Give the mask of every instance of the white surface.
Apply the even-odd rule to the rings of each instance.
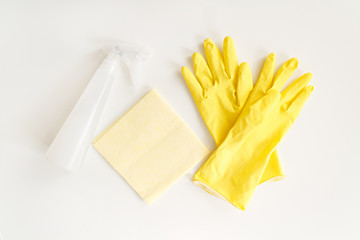
[[[359,59],[360,49],[360,6],[358,1],[220,1],[76,1],[0,1],[0,9],[0,230],[3,240],[18,239],[220,239],[360,239],[359,219],[360,211],[359,205],[360,131]],[[198,113],[180,73],[181,65],[191,66],[191,53],[202,50],[202,41],[209,36],[219,45],[227,34],[232,36],[236,45],[239,59],[248,61],[256,77],[266,55],[272,51],[278,55],[278,65],[294,55],[300,59],[300,66],[296,76],[309,71],[313,73],[315,90],[295,124],[278,149],[288,178],[280,183],[262,185],[255,194],[247,212],[242,212],[220,199],[213,197],[190,182],[194,170],[187,174],[151,206],[147,206],[115,171],[91,147],[82,169],[74,173],[63,172],[45,160],[44,153],[104,56],[99,49],[109,47],[121,40],[137,43],[150,49],[153,58],[145,65],[142,76],[149,86],[156,88],[159,92],[208,147],[213,149],[214,145]],[[121,90],[115,86],[97,131],[102,130],[133,103],[117,102]],[[144,88],[137,97],[142,95]]]

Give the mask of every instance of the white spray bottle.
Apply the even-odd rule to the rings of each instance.
[[[127,43],[121,43],[114,47],[100,66],[79,99],[51,144],[46,153],[48,160],[58,166],[68,170],[78,170],[82,164],[86,153],[90,144],[99,119],[108,96],[114,79],[112,76],[119,62],[123,61],[129,69],[133,81],[136,80],[137,67],[139,62],[147,57],[147,52],[138,46]]]

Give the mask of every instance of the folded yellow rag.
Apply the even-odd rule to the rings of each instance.
[[[174,183],[179,178],[196,164],[208,156],[209,151],[162,98],[158,94],[155,90],[151,90],[136,104],[125,114],[101,134],[93,141],[94,146],[99,152],[110,164],[128,183],[140,196],[145,202],[150,203],[158,197]]]

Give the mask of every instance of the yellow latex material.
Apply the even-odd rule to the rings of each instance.
[[[254,192],[262,177],[267,166],[271,154],[281,140],[285,135],[299,114],[305,102],[313,90],[313,86],[307,86],[312,77],[312,73],[308,73],[296,80],[280,94],[281,89],[285,83],[295,70],[299,61],[295,58],[290,59],[283,65],[275,76],[273,76],[275,61],[275,54],[270,54],[266,60],[259,78],[244,107],[236,122],[229,132],[225,139],[198,171],[192,180],[207,191],[221,196],[240,209],[245,210]],[[240,76],[251,76],[250,70],[247,66],[240,69]]]
[[[216,145],[219,146],[235,123],[246,102],[247,99],[253,88],[253,83],[251,73],[243,70],[249,68],[248,64],[244,62],[239,66],[234,44],[230,37],[225,37],[223,45],[223,56],[212,40],[208,39],[204,41],[204,46],[208,64],[200,53],[193,53],[193,60],[196,78],[186,66],[182,68],[183,75],[189,88],[202,117],[215,141]],[[262,177],[259,184],[269,180],[279,180],[284,177],[283,170],[280,163],[276,149],[271,157]]]

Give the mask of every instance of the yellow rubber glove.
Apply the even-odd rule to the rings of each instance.
[[[210,193],[219,195],[227,200],[239,209],[245,210],[257,186],[260,182],[269,160],[271,154],[297,118],[305,102],[313,90],[313,86],[307,86],[312,77],[312,73],[307,73],[295,81],[280,95],[280,91],[287,80],[297,68],[298,62],[297,58],[292,58],[283,65],[274,78],[273,76],[275,61],[275,55],[270,53],[265,63],[259,78],[242,111],[235,124],[221,144],[210,157],[202,166],[195,175],[193,181]],[[240,69],[240,76],[246,76],[251,75],[250,70],[247,66]]]
[[[212,40],[208,39],[203,42],[208,63],[208,65],[200,53],[193,53],[193,60],[196,78],[187,67],[182,67],[182,73],[191,92],[197,106],[217,146],[222,142],[234,124],[245,104],[247,99],[253,88],[253,83],[251,73],[246,71],[240,71],[240,76],[238,73],[240,69],[248,68],[248,64],[244,62],[239,66],[234,44],[230,37],[225,37],[223,45],[223,56]],[[281,180],[284,176],[283,172],[276,149],[271,157],[262,177],[260,183],[270,180]]]

